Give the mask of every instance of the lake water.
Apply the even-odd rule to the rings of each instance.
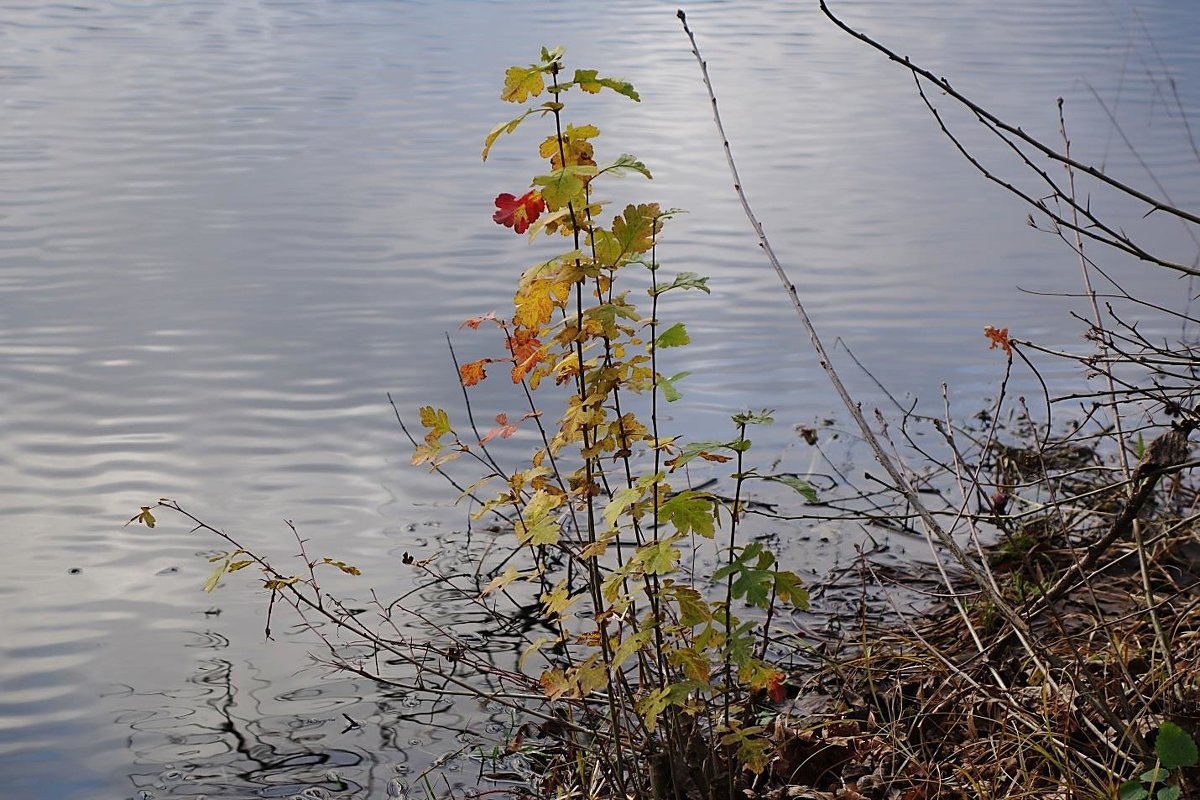
[[[532,60],[541,46],[567,45],[567,62],[632,80],[644,102],[602,97],[576,113],[601,127],[598,153],[636,152],[655,172],[654,183],[621,188],[691,212],[671,223],[661,251],[664,268],[709,274],[713,292],[667,309],[688,321],[694,345],[672,353],[668,372],[692,370],[669,424],[690,437],[721,436],[733,411],[771,406],[780,422],[755,441],[760,457],[803,472],[812,462],[792,427],[842,416],[734,197],[697,69],[670,4],[622,1],[607,4],[334,0],[6,0],[0,9],[0,538],[0,797],[51,800],[142,797],[388,797],[390,781],[408,779],[471,741],[456,729],[503,730],[505,715],[465,707],[437,715],[427,703],[314,668],[310,639],[277,618],[274,642],[264,642],[265,596],[247,580],[230,580],[210,596],[200,591],[217,544],[167,516],[156,530],[121,525],[139,506],[165,496],[285,559],[295,549],[283,519],[293,520],[313,549],[365,567],[362,579],[332,584],[341,592],[392,596],[412,586],[401,552],[459,554],[465,512],[439,480],[407,466],[411,450],[394,423],[386,393],[411,417],[424,402],[458,409],[458,391],[442,337],[450,331],[463,357],[489,352],[486,338],[457,330],[465,317],[506,308],[514,278],[537,254],[489,219],[496,193],[524,191],[541,131],[501,141],[488,165],[478,160],[483,135],[513,110],[497,98],[504,68]],[[1078,300],[1025,293],[1078,292],[1079,268],[1065,244],[1024,226],[1025,209],[972,171],[937,131],[906,73],[834,29],[811,2],[689,3],[749,196],[829,344],[840,337],[889,390],[938,410],[943,380],[967,415],[995,391],[1003,363],[981,334],[988,323],[1055,347],[1082,347]],[[1064,97],[1075,154],[1153,191],[1148,167],[1178,205],[1200,201],[1200,168],[1179,108],[1200,133],[1200,12],[1190,0],[879,2],[846,4],[845,17],[1028,130],[1056,142],[1056,97]],[[1193,284],[1092,250],[1131,290],[1180,308]],[[1129,229],[1190,264],[1198,247],[1180,227],[1114,204]],[[857,529],[827,543],[797,542],[784,560],[824,569],[853,551]],[[438,789],[475,783],[477,766],[458,755],[433,772]],[[840,352],[853,391],[870,407],[886,399]],[[480,404],[515,412],[512,398],[486,390]],[[1014,162],[990,144],[981,151],[1015,176]],[[1075,373],[1050,363],[1047,379],[1063,386]],[[1014,380],[1018,393],[1037,389],[1025,373]]]

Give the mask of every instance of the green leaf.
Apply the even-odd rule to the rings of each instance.
[[[1179,800],[1181,793],[1179,786],[1167,786],[1158,790],[1156,796],[1157,800]]]
[[[748,411],[733,415],[732,419],[735,425],[739,426],[746,425],[768,425],[773,424],[774,419],[771,415],[772,411],[765,409],[760,412],[752,412]]]
[[[622,154],[617,160],[606,166],[600,169],[599,174],[610,173],[619,176],[623,176],[629,172],[636,172],[642,175],[648,179],[652,179],[652,175],[644,163],[633,156],[629,154]]]
[[[591,70],[577,69],[572,82],[586,92],[596,94],[603,88],[608,88],[633,100],[640,102],[640,97],[634,88],[630,83],[619,79],[599,77],[597,70]]]
[[[732,593],[734,598],[745,598],[746,602],[760,608],[767,608],[770,604],[770,596],[773,583],[773,575],[769,570],[744,569],[733,582]]]
[[[687,678],[698,683],[707,688],[711,675],[711,665],[707,654],[687,647],[681,647],[667,653],[668,662],[675,666],[680,667]]]
[[[712,620],[712,614],[711,609],[697,590],[687,586],[673,585],[670,590],[675,597],[679,607],[680,615],[680,624],[688,627],[692,627]]]
[[[655,730],[658,716],[669,706],[671,698],[671,690],[669,686],[653,691],[647,696],[635,702],[635,710],[642,715],[647,731],[652,734]]]
[[[609,528],[614,528],[619,517],[628,509],[645,495],[645,490],[636,486],[621,489],[613,495],[613,499],[604,507],[603,516]]]
[[[690,371],[683,371],[668,378],[659,376],[659,385],[663,391],[664,397],[668,402],[674,402],[682,397],[675,385],[677,381],[691,374]]]
[[[668,574],[673,572],[680,557],[680,551],[672,545],[673,540],[665,539],[648,543],[638,548],[634,556],[633,560],[642,564],[643,569],[646,574]]]
[[[555,171],[548,175],[538,176],[533,179],[532,184],[542,187],[541,194],[550,210],[555,211],[582,198],[584,186],[584,177],[595,175],[596,167],[588,165],[572,165]]]
[[[675,527],[676,531],[680,534],[694,533],[710,539],[715,535],[715,522],[711,497],[691,490],[684,490],[673,496],[659,507],[659,523],[668,523]]]
[[[1162,784],[1169,776],[1169,772],[1159,766],[1157,766],[1141,774],[1140,778],[1143,783],[1154,784]]]
[[[548,49],[543,46],[540,51],[542,61],[539,66],[544,69],[548,69],[556,63],[559,63],[565,53],[565,46],[560,45],[552,49]]]
[[[1198,759],[1197,745],[1191,736],[1179,726],[1172,722],[1166,721],[1161,724],[1156,742],[1156,750],[1162,767],[1168,770],[1196,766]]]
[[[676,289],[688,290],[695,289],[708,293],[712,293],[707,285],[708,277],[702,276],[692,272],[682,272],[676,275],[672,283],[664,286],[660,286],[655,290],[649,291],[652,296]]]
[[[677,322],[658,335],[655,340],[656,347],[663,348],[682,346],[690,343],[690,338],[686,331],[685,325],[681,322]]]
[[[1119,787],[1118,794],[1119,800],[1144,800],[1149,797],[1149,792],[1143,787],[1139,781],[1132,780],[1124,783]]]
[[[802,580],[792,572],[784,570],[780,570],[775,573],[775,592],[780,601],[790,604],[799,610],[806,610],[809,606],[809,596],[807,590],[803,588]]]
[[[746,602],[764,609],[770,605],[772,589],[776,585],[775,558],[774,554],[764,548],[761,543],[755,542],[744,547],[734,560],[718,570],[713,574],[713,580],[717,581],[733,575],[732,594],[733,598],[745,598]],[[785,573],[796,581],[800,580],[790,573]],[[788,584],[788,589],[792,589],[792,584]],[[790,579],[785,577],[785,583]]]
[[[784,475],[761,476],[765,480],[775,482],[788,486],[804,497],[809,503],[817,503],[819,500],[817,493],[811,485],[797,477]]]

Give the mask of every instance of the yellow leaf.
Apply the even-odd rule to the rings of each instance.
[[[499,124],[490,131],[485,139],[485,143],[482,153],[482,159],[486,162],[491,147],[502,133],[512,134],[515,130],[525,118],[531,114],[536,113],[537,109],[530,109],[514,119]]]
[[[626,637],[620,644],[616,650],[612,658],[612,669],[617,670],[630,655],[646,646],[649,643],[652,631],[648,630],[643,630]]]
[[[608,547],[609,537],[604,537],[590,543],[581,550],[579,554],[580,559],[598,558],[604,554]]]
[[[614,528],[619,517],[645,495],[645,488],[636,486],[622,488],[613,495],[613,499],[606,505],[603,511],[603,517],[609,528]]]
[[[343,572],[350,575],[357,576],[361,575],[361,570],[354,566],[349,565],[342,561],[336,561],[330,558],[324,558],[322,563],[331,565],[336,567]]]
[[[438,436],[451,431],[450,421],[447,414],[444,410],[435,408],[431,406],[424,406],[419,409],[419,413],[421,422],[425,427],[430,429],[430,433]]]
[[[125,524],[127,526],[136,522],[140,522],[150,528],[155,528],[156,521],[150,510],[151,506],[141,506],[139,512],[129,519]]]
[[[599,136],[599,131],[595,126],[587,125],[577,127],[568,124],[561,136],[553,135],[544,140],[539,149],[539,154],[544,158],[550,159],[552,168],[557,170],[563,166],[563,155],[567,166],[585,165],[596,166],[593,145],[586,140]]]
[[[525,662],[530,656],[539,651],[542,645],[553,641],[545,636],[540,636],[525,648],[518,660],[518,670],[523,670]]]
[[[495,577],[485,586],[481,592],[481,597],[485,596],[506,586],[521,576],[515,567],[509,566],[503,574]]]
[[[608,680],[607,672],[598,654],[591,657],[585,662],[577,667],[573,672],[575,687],[578,696],[583,697],[594,691],[607,686]]]
[[[264,587],[273,591],[279,590],[297,583],[300,579],[297,577],[291,577],[287,578],[264,579]]]
[[[411,462],[415,466],[428,462],[434,461],[442,449],[442,445],[438,442],[420,444],[415,447]]]
[[[561,533],[555,510],[562,505],[563,499],[560,495],[552,493],[544,489],[539,489],[525,506],[515,527],[518,538],[522,545],[551,545],[557,543]]]
[[[571,683],[563,671],[558,668],[545,670],[539,679],[539,683],[542,687],[545,694],[551,699],[556,699],[567,693],[571,688]]]
[[[578,595],[574,598],[570,597],[565,579],[563,579],[549,592],[543,593],[540,600],[547,615],[561,615],[578,601]]]
[[[501,99],[507,102],[522,103],[530,96],[538,96],[545,88],[541,68],[537,66],[526,67],[514,66],[506,70],[505,82],[501,95]]]
[[[211,593],[216,587],[221,577],[224,573],[229,564],[228,559],[222,559],[220,565],[213,572],[205,583],[203,588],[206,593]]]

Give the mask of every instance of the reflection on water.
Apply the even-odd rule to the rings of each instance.
[[[620,1],[586,31],[571,5],[233,0],[88,0],[70,3],[8,2],[0,13],[0,491],[6,569],[0,577],[0,793],[57,800],[135,796],[382,796],[390,783],[461,747],[451,730],[509,724],[489,711],[457,706],[448,716],[313,667],[304,631],[282,629],[264,645],[264,598],[244,581],[200,593],[216,545],[169,521],[153,531],[120,526],[140,505],[166,495],[286,558],[290,518],[318,551],[364,567],[364,577],[337,590],[394,596],[413,588],[400,553],[465,558],[461,510],[437,479],[413,470],[385,399],[390,390],[402,409],[459,402],[440,336],[464,318],[504,306],[515,271],[537,256],[490,222],[492,196],[521,187],[530,169],[519,137],[479,164],[480,139],[505,110],[496,98],[502,70],[546,45],[566,43],[571,64],[599,67],[634,81],[645,100],[638,106],[595,100],[601,150],[637,152],[657,176],[642,196],[691,212],[673,222],[663,249],[664,267],[710,274],[713,297],[687,299],[664,312],[688,318],[693,343],[668,370],[692,372],[670,422],[683,434],[709,439],[735,409],[772,405],[782,424],[755,440],[764,457],[803,473],[813,457],[790,431],[836,409],[731,194],[700,82],[670,3]],[[992,323],[1054,346],[1075,344],[1081,334],[1062,304],[1016,291],[1077,292],[1077,267],[1059,243],[1022,228],[1024,212],[958,161],[914,98],[909,78],[832,29],[809,3],[694,3],[687,11],[706,52],[749,194],[825,335],[840,338],[897,394],[933,399],[947,380],[969,408],[992,390],[1000,371],[979,331]],[[1052,141],[1057,97],[1065,98],[1075,153],[1134,183],[1148,182],[1141,158],[1180,205],[1196,205],[1200,174],[1180,114],[1200,107],[1200,16],[1186,0],[993,3],[956,3],[847,3],[846,17]],[[780,531],[801,562],[827,568],[852,552],[856,537]],[[1104,264],[1150,299],[1174,303],[1186,286],[1137,266]],[[1190,264],[1196,245],[1178,229],[1134,214],[1130,224]],[[868,377],[852,374],[852,388],[870,404],[883,400]],[[463,333],[455,340],[467,359],[487,345]],[[517,401],[488,388],[485,402],[511,412]],[[447,597],[430,596],[431,607],[448,620]],[[486,643],[500,659],[509,643],[496,637]]]
[[[130,779],[139,797],[280,797],[312,799],[357,796],[403,796],[416,780],[462,788],[501,770],[511,773],[522,766],[511,757],[479,758],[511,734],[514,722],[502,707],[431,698],[347,678],[324,668],[284,684],[247,663],[237,663],[223,656],[230,643],[220,632],[193,631],[183,648],[206,651],[195,660],[184,687],[158,690],[125,686],[112,688],[107,704],[119,708],[113,722],[127,733],[127,747],[134,760]]]

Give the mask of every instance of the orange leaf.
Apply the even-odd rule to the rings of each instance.
[[[536,190],[531,190],[518,198],[508,193],[503,193],[497,196],[494,202],[498,209],[493,216],[493,221],[506,227],[513,228],[516,233],[521,234],[525,233],[532,222],[536,220],[545,208],[545,203],[540,192]]]
[[[514,366],[512,372],[513,383],[519,383],[534,367],[543,358],[542,345],[540,341],[532,330],[521,327],[516,327],[505,344],[513,355]]]
[[[1012,347],[1010,342],[1007,328],[997,329],[989,325],[984,328],[985,335],[991,342],[989,349],[994,349],[998,346],[1001,347],[1007,356],[1011,357],[1012,353]]]
[[[486,376],[484,365],[494,360],[486,358],[474,362],[470,362],[462,365],[459,370],[460,380],[464,386],[474,386],[484,379]]]

